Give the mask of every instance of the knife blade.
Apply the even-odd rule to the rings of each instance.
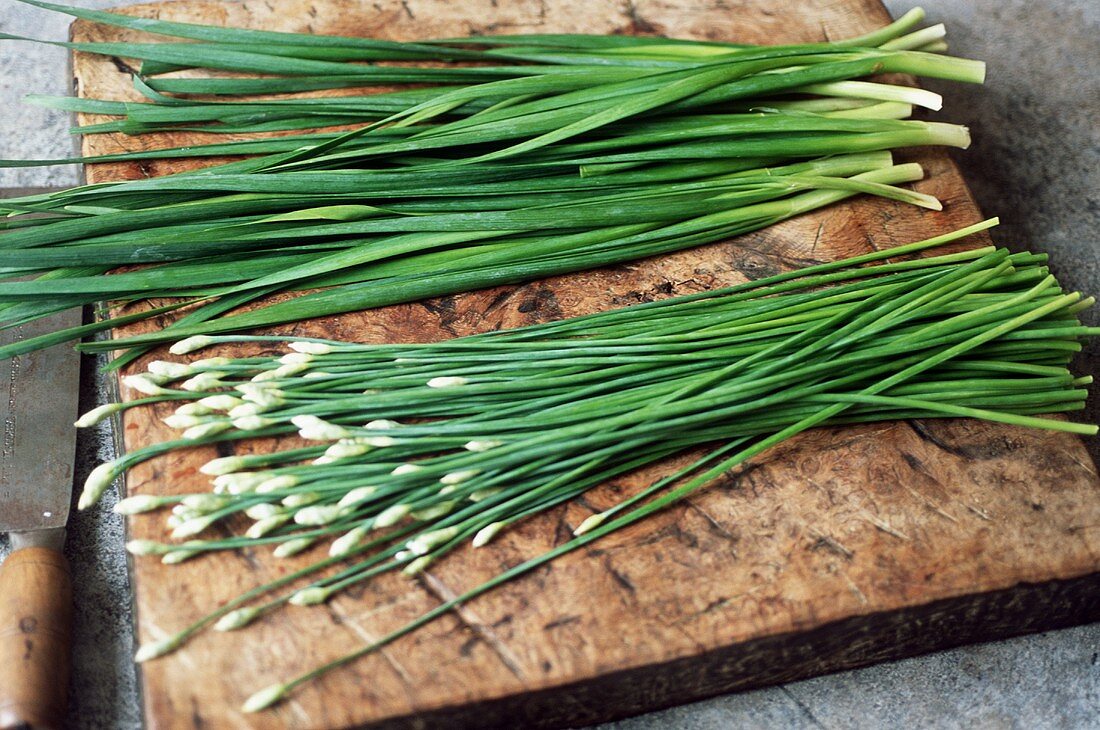
[[[0,532],[11,532],[12,552],[0,567],[0,728],[59,728],[64,720],[69,671],[72,606],[70,576],[62,550],[72,494],[75,453],[75,428],[79,391],[79,354],[68,343],[0,362]],[[0,344],[80,324],[82,311],[74,309],[0,332]]]

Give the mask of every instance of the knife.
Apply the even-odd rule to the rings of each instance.
[[[0,567],[0,729],[60,728],[64,718],[70,669],[72,598],[68,566],[62,552],[72,492],[75,451],[75,427],[79,389],[79,356],[69,342],[0,363],[0,532],[10,532],[12,552]],[[4,344],[81,323],[80,308],[0,331],[0,343]]]

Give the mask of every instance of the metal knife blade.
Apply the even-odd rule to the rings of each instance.
[[[0,362],[0,531],[18,533],[64,527],[68,519],[72,488],[76,433],[73,422],[77,416],[79,389],[79,355],[69,342]],[[0,343],[5,344],[81,324],[81,310],[77,308],[0,332]]]

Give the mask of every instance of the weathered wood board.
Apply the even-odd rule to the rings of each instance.
[[[813,431],[772,450],[679,506],[492,593],[379,653],[309,685],[273,712],[245,717],[236,708],[251,691],[340,655],[502,570],[561,541],[581,519],[670,469],[666,463],[593,491],[585,499],[529,521],[482,550],[465,549],[443,561],[420,580],[389,577],[314,609],[288,609],[239,634],[204,634],[181,651],[141,667],[146,717],[151,728],[246,727],[343,728],[379,723],[412,727],[567,726],[620,716],[739,688],[762,685],[963,643],[1100,618],[1100,483],[1082,444],[1074,437],[961,420],[894,423]],[[947,207],[937,214],[880,200],[856,200],[735,240],[636,264],[279,328],[280,332],[371,341],[406,341],[446,337],[560,317],[731,283],[783,269],[915,240],[974,222],[981,217],[956,167],[942,152],[911,154],[929,175],[916,188],[937,195]],[[763,43],[810,41],[858,34],[889,20],[876,0],[819,0],[777,3],[766,0],[462,0],[295,0],[187,1],[131,8],[135,14],[286,30],[398,38],[501,32],[651,33]],[[150,557],[132,563],[140,641],[161,638],[242,591],[314,559],[321,549],[300,559],[279,561],[257,550],[166,567]],[[198,467],[214,455],[210,448],[144,464],[128,480],[129,493],[184,492],[206,488]],[[75,55],[75,91],[87,97],[133,99],[126,61]],[[204,135],[180,133],[134,138],[106,134],[83,139],[86,154],[198,142]],[[122,433],[128,450],[169,437],[161,410],[128,413]],[[182,169],[180,162],[90,166],[91,182],[136,178]],[[117,40],[130,34],[77,22],[72,29],[76,40]],[[128,526],[134,538],[163,538],[161,517],[137,517]],[[967,109],[952,109],[944,116],[965,122]]]

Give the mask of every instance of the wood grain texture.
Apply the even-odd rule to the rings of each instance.
[[[70,670],[71,633],[73,608],[71,583],[66,559],[59,551],[41,547],[29,547],[12,552],[0,568],[0,729],[19,730],[30,727],[36,730],[60,730],[65,713]]]
[[[324,607],[281,611],[240,634],[205,634],[179,652],[141,668],[149,728],[428,726],[466,727],[575,725],[719,693],[974,641],[1100,618],[1100,481],[1082,445],[1075,437],[951,419],[816,430],[782,444],[673,509],[553,563],[369,657],[299,691],[274,712],[244,717],[236,708],[251,691],[343,654],[508,567],[561,542],[581,520],[688,459],[674,459],[592,491],[584,499],[522,524],[483,550],[460,550],[417,581],[393,576],[350,592]],[[623,266],[281,327],[278,332],[378,342],[430,340],[563,317],[709,288],[946,232],[982,217],[952,161],[940,151],[912,153],[929,174],[916,188],[941,198],[946,210],[934,213],[881,200],[858,199],[732,241]],[[763,43],[810,41],[860,34],[889,20],[875,0],[813,0],[796,4],[751,0],[650,0],[591,2],[580,0],[313,0],[186,1],[130,9],[144,15],[277,29],[394,38],[502,32],[651,33]],[[298,559],[278,561],[258,550],[166,567],[150,558],[132,564],[140,640],[160,639],[242,591],[317,558],[322,548]],[[197,468],[216,453],[211,447],[156,460],[130,473],[129,493],[191,492],[207,487]],[[84,96],[131,99],[126,61],[75,56],[75,89]],[[193,143],[211,136],[177,132],[134,138],[103,134],[83,140],[86,154]],[[129,450],[169,437],[166,408],[127,413],[122,434]],[[89,182],[138,178],[188,168],[192,163],[146,162],[88,167]],[[164,538],[161,518],[137,517],[129,523],[133,538]],[[119,40],[132,34],[75,23],[77,40]],[[127,334],[164,326],[166,318],[129,328]],[[965,122],[965,108],[943,116]]]

